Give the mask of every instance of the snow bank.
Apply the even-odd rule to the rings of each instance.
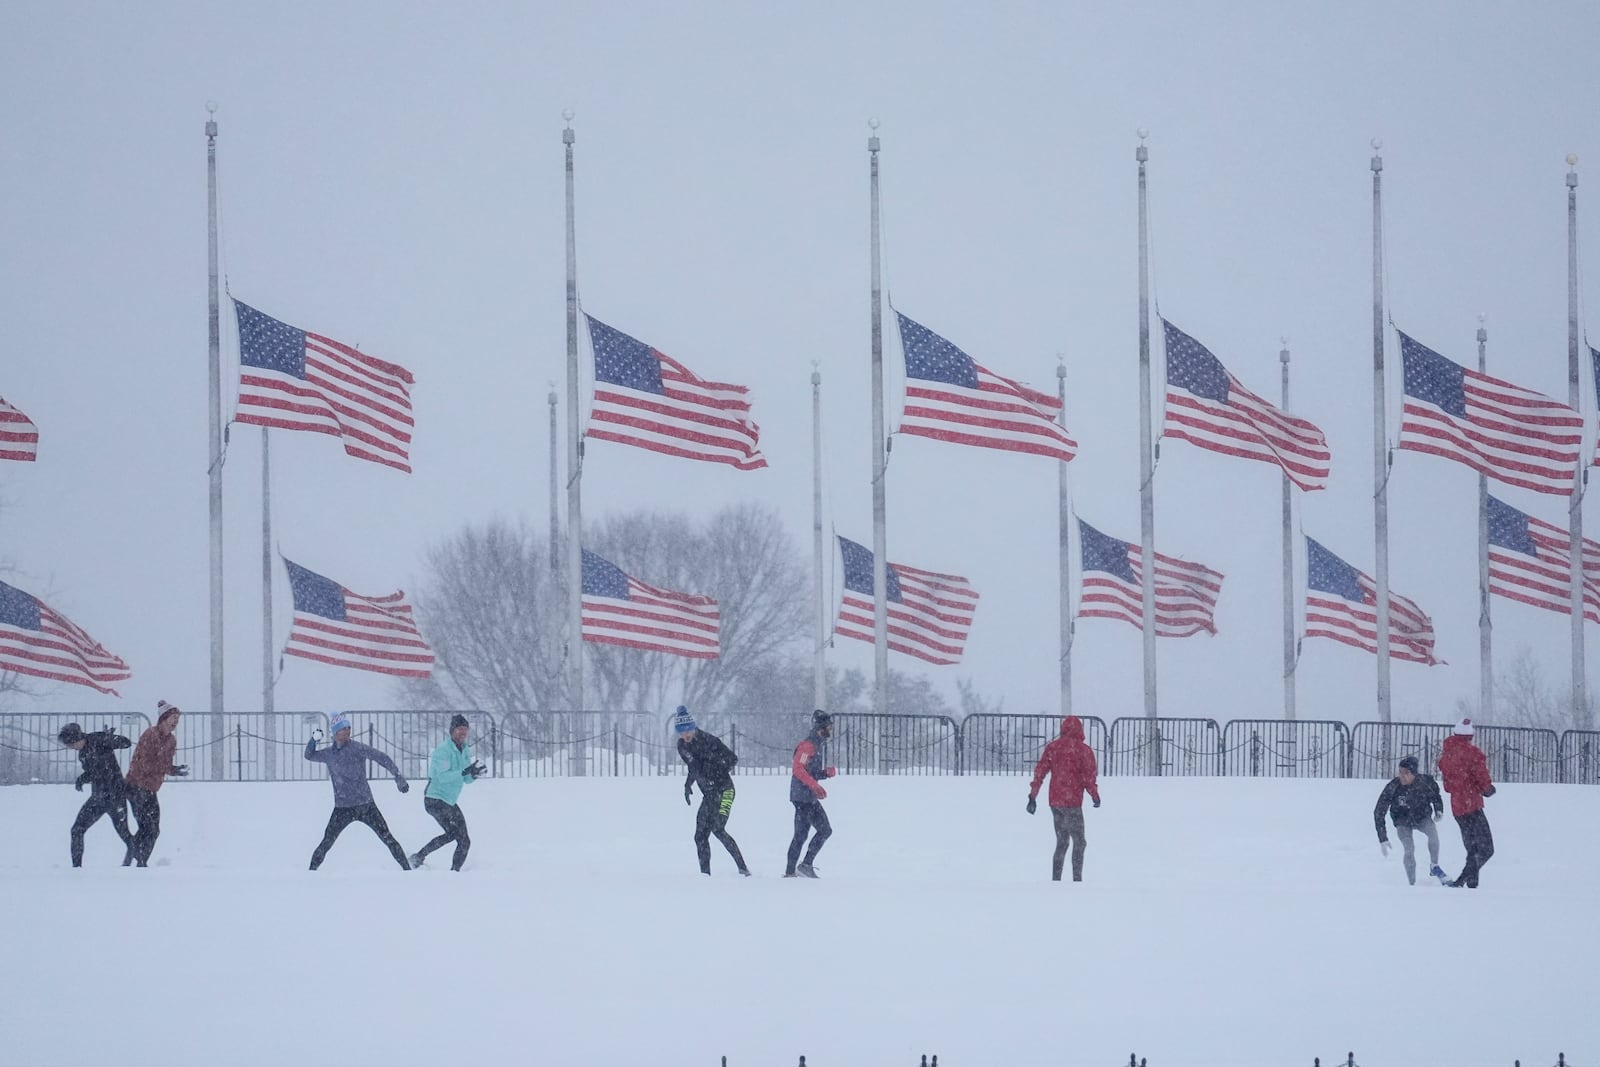
[[[430,869],[403,875],[364,826],[348,829],[319,873],[304,870],[332,803],[327,783],[169,784],[155,868],[121,869],[121,849],[105,819],[90,833],[85,870],[67,868],[67,829],[82,795],[59,785],[0,788],[0,1062],[80,1063],[89,1048],[117,1048],[123,1064],[545,1063],[788,1067],[803,1053],[812,1067],[915,1065],[925,1052],[947,1065],[1120,1065],[1135,1051],[1154,1067],[1300,1065],[1354,1051],[1362,1064],[1447,1065],[1600,1060],[1597,885],[1600,788],[1506,785],[1489,804],[1498,850],[1477,892],[1405,884],[1398,855],[1380,859],[1370,816],[1381,782],[1123,778],[1104,782],[1105,807],[1088,813],[1087,882],[1050,884],[1050,817],[1025,815],[1026,783],[1019,778],[841,778],[829,783],[835,836],[817,861],[823,881],[780,879],[790,825],[786,778],[742,778],[730,826],[759,877],[742,880],[714,841],[712,879],[697,874],[680,778],[478,782],[463,793],[474,844],[466,873],[452,875],[444,852]],[[377,799],[408,852],[436,833],[417,788],[405,797],[376,781]],[[1442,825],[1446,871],[1460,870],[1460,838],[1449,818]]]

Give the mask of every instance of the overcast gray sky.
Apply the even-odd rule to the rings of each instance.
[[[224,268],[233,293],[271,314],[408,366],[416,374],[414,475],[347,458],[331,437],[274,434],[275,527],[284,554],[365,594],[415,587],[426,547],[465,523],[504,515],[546,522],[546,390],[564,369],[561,109],[576,110],[579,289],[586,310],[715,378],[749,384],[771,469],[749,474],[596,442],[585,469],[587,514],[653,506],[702,512],[740,498],[775,504],[809,555],[811,362],[824,374],[828,524],[870,543],[867,116],[881,119],[885,278],[896,305],[996,371],[1051,390],[1058,351],[1066,358],[1078,512],[1102,531],[1138,540],[1135,129],[1149,127],[1154,284],[1162,313],[1210,347],[1246,385],[1276,397],[1279,336],[1294,349],[1294,409],[1324,427],[1333,453],[1332,488],[1303,499],[1303,528],[1360,568],[1372,570],[1370,138],[1384,139],[1390,313],[1401,328],[1456,360],[1473,361],[1476,315],[1488,315],[1491,372],[1566,397],[1566,152],[1580,154],[1580,244],[1596,246],[1600,6],[1577,3],[886,4],[8,4],[0,13],[0,393],[39,423],[40,461],[0,466],[0,555],[17,564],[16,584],[45,596],[133,666],[122,702],[63,686],[44,703],[93,711],[207,702],[205,101],[217,101]],[[1056,477],[1050,460],[898,438],[889,471],[890,559],[968,576],[983,595],[963,666],[925,669],[950,694],[961,676],[1020,712],[1056,707]],[[1163,714],[1274,717],[1280,712],[1278,477],[1274,469],[1168,442],[1156,478],[1158,547],[1225,572],[1217,636],[1160,642]],[[1440,718],[1477,689],[1475,475],[1441,460],[1401,453],[1391,482],[1392,586],[1433,614],[1446,667],[1394,664],[1396,718]],[[228,705],[259,707],[259,431],[237,428],[226,466]],[[1138,631],[1094,619],[1078,627],[1077,708],[1108,718],[1141,712]],[[1373,713],[1374,657],[1327,641],[1307,641],[1301,663],[1301,716],[1364,719]],[[279,707],[383,706],[385,679],[292,660],[279,686]],[[1497,600],[1498,649],[1531,644],[1559,685],[1567,679],[1567,618]],[[1506,500],[1560,522],[1563,501],[1504,488]],[[871,669],[870,647],[842,641],[831,661]],[[230,325],[223,344],[229,408],[236,356]],[[287,585],[279,573],[278,642],[288,633]],[[1600,662],[1600,629],[1589,627],[1589,664]]]

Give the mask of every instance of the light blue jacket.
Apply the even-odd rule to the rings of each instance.
[[[434,798],[452,805],[456,804],[464,784],[475,779],[463,773],[474,762],[471,744],[466,744],[459,748],[453,740],[448,737],[431,752],[429,764],[430,781],[424,797]]]

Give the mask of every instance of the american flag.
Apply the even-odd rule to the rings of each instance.
[[[103,693],[117,695],[110,683],[130,678],[132,673],[124,661],[108,652],[82,629],[33,596],[0,581],[0,670],[87,686]]]
[[[716,601],[709,596],[688,594],[656,588],[634,578],[598,554],[585,550],[582,554],[582,586],[581,607],[583,640],[701,659],[714,659],[720,655],[720,612]]]
[[[1308,574],[1305,636],[1326,637],[1376,654],[1377,648],[1376,584],[1373,579],[1307,536]],[[1431,665],[1442,662],[1433,656],[1435,637],[1431,620],[1415,602],[1390,591],[1390,658]]]
[[[276,428],[324,433],[340,437],[348,454],[410,473],[409,451],[414,423],[409,393],[414,377],[404,367],[375,358],[327,337],[298,329],[234,300],[238,320],[241,373],[236,422]]]
[[[1142,630],[1142,546],[1108,536],[1080,519],[1078,523],[1082,577],[1078,618],[1105,618],[1126,621]],[[1214,612],[1224,575],[1209,568],[1157,552],[1154,587],[1157,637],[1187,637],[1201,632],[1215,634]]]
[[[435,657],[413,620],[413,611],[401,590],[384,597],[367,597],[352,592],[338,583],[285,559],[293,595],[294,617],[285,654],[332,665],[404,677],[429,678]]]
[[[1309,421],[1289,415],[1243,386],[1208,349],[1164,319],[1167,375],[1164,434],[1230,456],[1260,460],[1278,465],[1294,484],[1307,491],[1327,488],[1331,457],[1322,431]]]
[[[906,400],[899,432],[954,443],[1043,455],[1069,462],[1076,454],[1077,444],[1055,420],[1061,406],[1056,396],[1033,390],[1013,380],[997,375],[980,365],[951,342],[896,311],[906,363]]]
[[[960,663],[980,595],[965,578],[889,563],[886,568],[887,635],[889,648],[934,664],[949,665]],[[873,644],[874,640],[874,557],[872,551],[842,536],[838,538],[843,560],[845,589],[834,633]]]
[[[1488,500],[1489,564],[1490,591],[1497,595],[1571,616],[1571,532],[1532,517],[1492,496]],[[1583,542],[1583,615],[1590,621],[1600,624],[1600,542],[1585,538]]]
[[[38,433],[34,423],[19,410],[0,397],[0,460],[36,461]]]
[[[1583,432],[1583,417],[1562,403],[1459,365],[1400,333],[1405,395],[1399,448],[1451,458],[1495,480],[1540,492],[1570,496],[1574,489]]]
[[[677,457],[723,463],[741,470],[756,470],[768,465],[758,448],[759,428],[752,420],[747,387],[701,379],[678,362],[638,340],[586,315],[594,356],[594,397],[586,436],[634,446]]]

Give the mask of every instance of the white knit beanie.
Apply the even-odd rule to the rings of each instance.
[[[1465,718],[1453,728],[1452,733],[1458,736],[1473,736],[1475,731],[1472,722],[1470,718]]]

